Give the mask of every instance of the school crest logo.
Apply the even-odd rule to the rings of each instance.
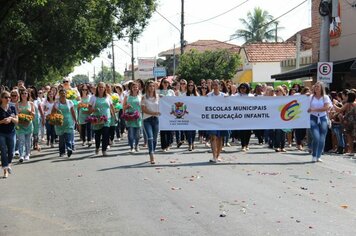
[[[169,113],[173,115],[177,118],[175,119],[183,119],[185,114],[188,114],[187,107],[184,103],[180,102],[176,102],[176,104],[175,102],[173,106],[172,104],[171,113]]]
[[[299,115],[302,111],[301,110],[301,104],[296,100],[294,100],[285,105],[279,106],[280,116],[283,121],[289,121],[294,120],[300,117]]]

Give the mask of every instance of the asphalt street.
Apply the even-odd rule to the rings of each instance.
[[[201,144],[197,144],[197,149],[189,153],[187,144],[178,149],[174,147],[166,153],[160,152],[156,154],[156,165],[149,164],[147,150],[142,147],[139,153],[130,154],[126,139],[110,148],[107,157],[94,156],[94,147],[89,148],[77,144],[77,149],[71,158],[58,158],[58,148],[51,149],[45,148],[40,152],[34,151],[30,161],[13,166],[14,173],[7,179],[0,179],[1,194],[0,201],[0,236],[48,235],[207,235],[356,235],[356,161],[342,156],[324,155],[322,163],[311,163],[311,157],[308,153],[289,148],[287,153],[278,153],[259,145],[253,140],[248,153],[239,152],[239,146],[226,147],[222,154],[223,162],[214,165],[208,162],[211,157],[210,149]]]

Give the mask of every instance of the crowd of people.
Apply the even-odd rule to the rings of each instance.
[[[31,158],[31,150],[41,151],[41,145],[46,145],[50,148],[54,148],[57,142],[59,155],[70,157],[76,150],[75,133],[79,132],[81,145],[90,147],[95,144],[95,154],[106,156],[111,146],[116,142],[121,140],[126,133],[130,153],[140,152],[140,142],[142,147],[147,147],[150,163],[155,164],[155,155],[159,136],[161,152],[167,152],[175,144],[178,149],[186,143],[189,151],[194,151],[197,142],[203,143],[212,150],[212,157],[209,161],[214,163],[222,161],[221,151],[232,143],[240,143],[242,152],[249,152],[251,135],[254,134],[259,143],[278,152],[287,152],[286,147],[292,147],[294,140],[297,149],[301,151],[305,150],[311,153],[313,162],[321,161],[321,155],[325,152],[332,152],[349,156],[354,156],[354,142],[356,135],[356,112],[355,89],[326,92],[324,84],[320,82],[315,83],[311,88],[295,84],[289,88],[285,85],[274,87],[263,84],[258,84],[252,89],[248,83],[235,84],[230,80],[202,80],[197,84],[192,80],[188,81],[181,79],[173,82],[164,77],[158,82],[150,79],[144,83],[141,79],[123,84],[106,84],[102,82],[95,84],[84,83],[71,88],[70,79],[65,78],[57,85],[38,88],[34,86],[26,86],[22,80],[13,88],[1,87],[0,116],[0,140],[1,162],[5,178],[12,173],[11,164],[14,156],[18,157],[20,163],[27,161]],[[310,105],[308,110],[311,124],[310,129],[238,130],[209,130],[169,131],[159,130],[159,100],[165,96],[293,96],[295,95],[306,95],[310,97]]]

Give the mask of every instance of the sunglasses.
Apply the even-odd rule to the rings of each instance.
[[[186,85],[186,83],[180,83],[180,85]]]
[[[28,93],[26,92],[22,93],[20,94],[22,95],[28,95]]]
[[[11,94],[11,97],[17,97],[17,94]]]
[[[194,87],[195,86],[191,84],[187,85],[190,87]]]
[[[69,81],[64,80],[63,83],[68,83]]]
[[[205,87],[200,88],[206,90],[208,88]]]
[[[10,99],[10,97],[8,96],[4,96],[3,99]]]

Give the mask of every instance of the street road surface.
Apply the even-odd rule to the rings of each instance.
[[[252,144],[248,153],[242,153],[237,146],[227,147],[222,156],[224,162],[217,164],[211,164],[207,161],[213,156],[203,144],[197,144],[197,148],[192,152],[187,151],[187,145],[183,145],[180,149],[174,147],[166,153],[158,152],[156,165],[148,164],[147,149],[141,149],[140,153],[130,154],[126,139],[110,148],[108,157],[98,157],[94,155],[94,148],[79,147],[70,159],[58,157],[58,149],[43,149],[40,153],[34,152],[29,162],[13,165],[14,174],[7,179],[0,179],[1,192],[0,203],[0,236],[47,235],[183,235],[324,235],[356,235],[356,161],[341,156],[331,155],[323,156],[324,163],[310,163],[311,157],[307,152],[302,152],[291,149],[286,153],[277,153],[262,146]]]

